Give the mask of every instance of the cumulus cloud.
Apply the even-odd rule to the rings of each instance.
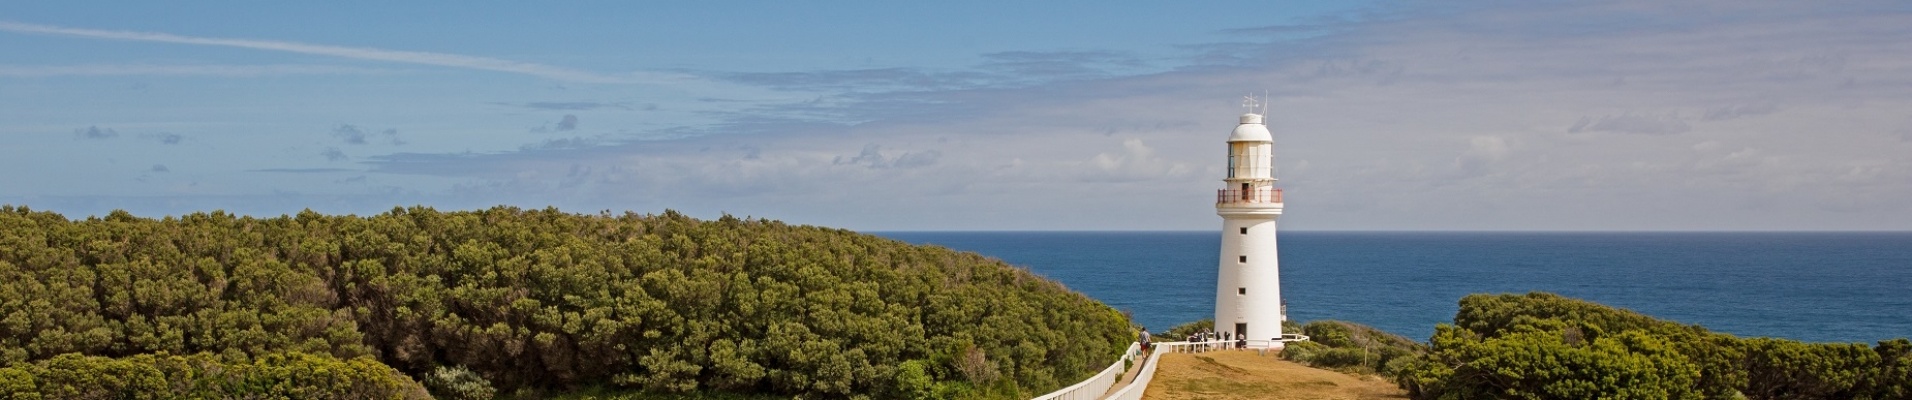
[[[578,125],[578,119],[575,115],[565,114],[555,126],[556,131],[571,131],[577,129]]]
[[[81,139],[108,139],[115,138],[119,136],[118,132],[110,128],[103,129],[96,126],[90,126],[86,128],[77,129],[73,132],[75,137]]]
[[[1469,145],[1468,149],[1455,159],[1454,164],[1459,175],[1463,177],[1473,177],[1492,173],[1494,164],[1507,158],[1510,147],[1505,138],[1494,136],[1475,136],[1468,139]]]
[[[1156,150],[1148,145],[1141,138],[1125,138],[1120,142],[1121,152],[1100,152],[1089,158],[1089,165],[1095,169],[1085,171],[1084,178],[1092,180],[1136,181],[1156,179],[1173,176],[1180,176],[1192,171],[1188,166],[1167,160],[1159,156]]]

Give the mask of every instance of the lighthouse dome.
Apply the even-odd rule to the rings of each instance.
[[[1263,115],[1251,113],[1245,113],[1240,118],[1240,125],[1235,127],[1228,141],[1233,142],[1249,141],[1256,142],[1272,142],[1272,137],[1268,129],[1263,123]]]

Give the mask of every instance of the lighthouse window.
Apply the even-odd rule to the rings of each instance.
[[[1238,257],[1240,263],[1245,263],[1247,259],[1248,258],[1244,255]]]
[[[1242,288],[1238,288],[1238,295],[1245,295],[1246,293],[1246,288],[1244,287],[1240,287]]]
[[[1240,230],[1240,234],[1247,234],[1248,228],[1246,227],[1241,227]]]
[[[1234,178],[1236,175],[1236,155],[1231,154],[1229,157],[1227,176],[1229,178]]]

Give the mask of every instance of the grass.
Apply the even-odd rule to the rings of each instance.
[[[1282,360],[1276,354],[1260,355],[1253,351],[1221,351],[1195,354],[1164,354],[1151,386],[1145,393],[1144,399],[1157,400],[1230,399],[1318,399],[1363,400],[1406,399],[1405,392],[1387,380],[1371,375],[1358,375],[1313,368]]]

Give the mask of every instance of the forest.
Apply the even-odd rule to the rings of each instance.
[[[1108,365],[1134,337],[1124,314],[1052,281],[988,257],[839,230],[728,216],[704,222],[670,211],[654,215],[600,213],[591,215],[507,207],[445,213],[424,207],[398,208],[373,216],[325,215],[309,211],[271,219],[212,212],[154,219],[119,211],[81,220],[16,206],[0,206],[0,398],[199,398],[210,397],[315,398],[546,398],[584,392],[745,398],[758,395],[812,398],[1027,398],[1074,382]]]

